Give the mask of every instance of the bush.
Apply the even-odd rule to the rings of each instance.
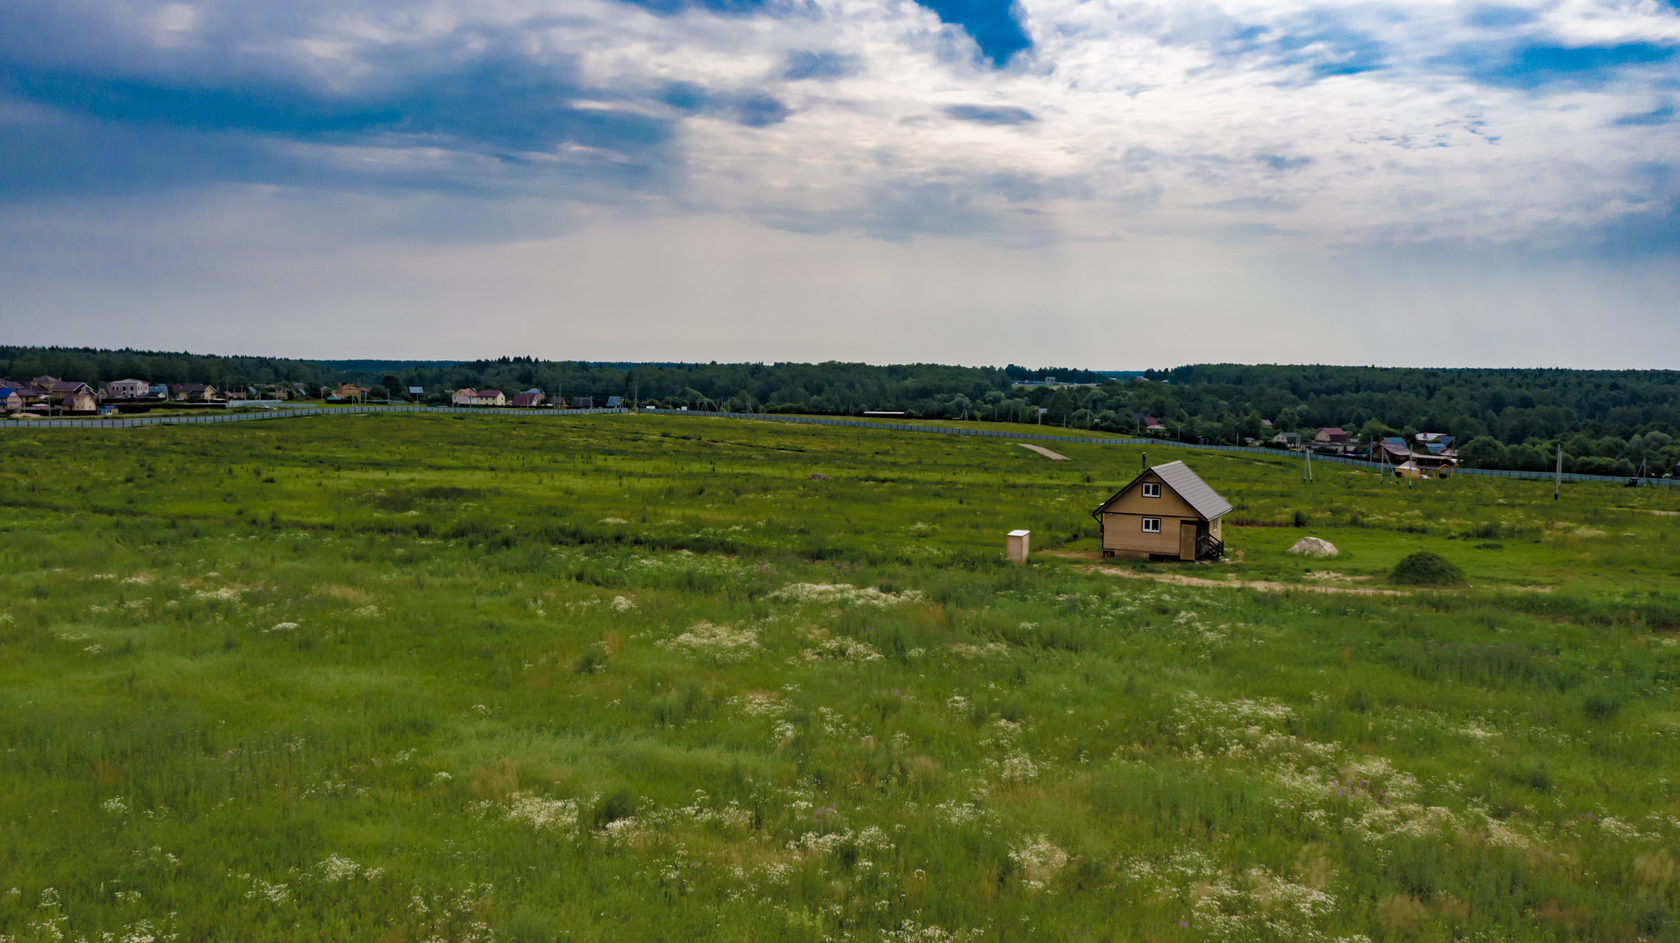
[[[1462,584],[1466,581],[1460,568],[1436,554],[1421,550],[1405,558],[1394,567],[1390,574],[1390,580],[1395,583],[1409,585],[1445,586]]]

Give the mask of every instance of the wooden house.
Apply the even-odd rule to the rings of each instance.
[[[9,388],[0,388],[0,413],[9,414],[22,411],[24,405],[23,400],[17,389]]]
[[[1147,469],[1091,513],[1100,523],[1102,553],[1104,557],[1174,558],[1182,560],[1217,559],[1223,554],[1221,519],[1233,507],[1179,460]]]

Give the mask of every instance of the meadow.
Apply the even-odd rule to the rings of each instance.
[[[401,414],[111,431],[7,431],[0,443],[0,942],[199,940],[854,940],[1680,940],[1680,545],[1680,490],[1581,485],[1461,477],[1404,487],[1370,472],[1321,464],[1309,485],[1290,458],[1148,448],[1151,461],[1183,459],[1231,502],[1225,564],[1098,561],[1092,509],[1140,470],[1137,448],[1056,442],[1060,463],[1005,441],[704,418],[621,415],[520,420]],[[1435,551],[1464,570],[1469,585],[1436,591],[1391,585],[1387,571],[1414,550]],[[1305,534],[1330,539],[1342,555],[1305,560],[1284,551]],[[1004,563],[1003,533],[1033,530],[1033,562]]]

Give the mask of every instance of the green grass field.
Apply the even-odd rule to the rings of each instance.
[[[1464,477],[1405,486],[1328,464],[1307,485],[1295,459],[1150,448],[1152,461],[1183,459],[1232,502],[1225,564],[1096,564],[1093,508],[1138,471],[1137,449],[1057,442],[1054,462],[1007,441],[687,417],[603,416],[542,419],[385,415],[112,431],[8,431],[0,440],[0,941],[307,940],[1680,940],[1680,544],[1680,491],[1573,485]],[[1418,549],[1461,566],[1470,585],[1444,592],[1390,586],[1387,570]],[[1003,533],[1032,529],[1034,563],[1003,563]],[[1284,551],[1305,534],[1331,539],[1341,556],[1307,561]]]

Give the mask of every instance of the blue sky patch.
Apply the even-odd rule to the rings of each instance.
[[[1284,173],[1296,171],[1306,168],[1314,162],[1313,158],[1306,156],[1290,156],[1268,153],[1261,153],[1254,156],[1255,160],[1273,172]]]
[[[1624,126],[1644,127],[1665,125],[1674,122],[1676,115],[1676,109],[1674,105],[1668,104],[1646,112],[1624,115],[1613,120],[1611,124],[1615,126]]]
[[[1031,39],[1026,34],[1016,16],[1012,0],[916,0],[920,5],[936,13],[943,23],[960,26],[974,39],[984,57],[995,67],[1001,68],[1016,54],[1031,47]]]
[[[1485,84],[1524,89],[1536,89],[1555,84],[1594,88],[1604,85],[1629,68],[1666,63],[1674,59],[1675,47],[1646,42],[1607,45],[1567,46],[1545,43],[1519,45],[1491,51],[1484,43],[1460,46],[1439,59],[1437,63],[1461,69],[1469,76]]]
[[[1387,61],[1385,45],[1371,33],[1348,23],[1337,13],[1330,11],[1311,11],[1286,18],[1273,27],[1250,25],[1234,27],[1215,47],[1219,52],[1229,57],[1257,59],[1274,68],[1289,69],[1304,77],[1309,84],[1326,78],[1360,74],[1381,69]]]
[[[860,73],[862,64],[859,56],[828,51],[794,50],[788,54],[782,75],[783,79],[791,81],[806,80],[833,80],[847,77]]]
[[[942,110],[949,116],[960,120],[993,125],[1019,125],[1033,122],[1037,120],[1032,113],[1022,108],[1010,106],[962,105],[951,105]]]
[[[1538,19],[1538,14],[1528,9],[1503,5],[1487,4],[1474,7],[1466,13],[1465,22],[1473,26],[1488,29],[1502,29],[1526,25]]]
[[[748,127],[763,127],[781,122],[791,114],[791,110],[778,99],[762,91],[734,92],[718,92],[689,82],[674,82],[666,85],[655,94],[656,99],[684,113],[721,116]]]

